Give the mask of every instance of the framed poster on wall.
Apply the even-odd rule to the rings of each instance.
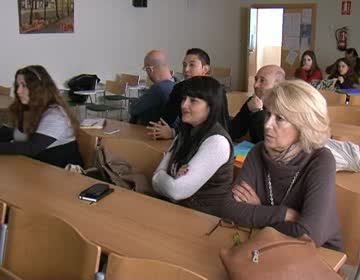
[[[18,0],[19,31],[21,34],[48,33],[74,33],[74,0]]]

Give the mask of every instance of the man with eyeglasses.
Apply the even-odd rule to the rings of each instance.
[[[137,100],[131,104],[129,109],[130,117],[130,122],[147,126],[150,121],[158,121],[165,106],[175,83],[166,55],[163,51],[157,50],[152,50],[145,56],[143,69],[145,70],[149,78],[154,84]]]

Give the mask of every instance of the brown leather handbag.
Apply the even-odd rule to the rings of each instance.
[[[238,280],[249,279],[254,280],[259,279],[263,280],[268,279],[284,280],[290,279],[295,280],[324,279],[328,280],[337,279],[342,279],[318,254],[313,242],[305,237],[305,240],[292,238],[281,233],[270,227],[266,227],[258,232],[250,239],[241,244],[228,249],[221,249],[220,256],[222,261],[226,269],[231,280]]]

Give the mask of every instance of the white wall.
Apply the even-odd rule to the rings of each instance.
[[[144,54],[150,49],[157,48],[167,50],[175,70],[180,70],[184,52],[191,47],[201,47],[209,52],[213,65],[233,67],[233,84],[237,86],[242,79],[240,73],[244,66],[244,61],[240,61],[240,49],[245,47],[240,31],[246,24],[240,19],[240,9],[255,3],[314,3],[318,3],[318,10],[316,34],[316,50],[320,64],[324,67],[342,54],[337,51],[333,33],[336,28],[346,25],[350,27],[349,45],[360,50],[360,33],[356,32],[359,23],[360,1],[352,0],[352,16],[340,16],[340,0],[282,0],[264,0],[260,1],[248,0],[148,0],[148,8],[133,8],[130,0],[75,0],[75,34],[49,34],[19,35],[18,28],[17,0],[1,0],[0,19],[0,84],[9,85],[13,82],[13,75],[18,68],[30,64],[43,64],[60,86],[67,79],[79,73],[97,73],[102,80],[114,78],[117,72],[140,72]]]
[[[45,66],[56,81],[60,87],[64,81],[77,74],[84,73],[97,73],[102,80],[115,78],[116,73],[125,72],[140,73],[145,53],[154,48],[160,48],[167,51],[175,70],[181,70],[182,59],[186,50],[191,47],[198,47],[203,48],[209,52],[213,65],[235,67],[238,63],[237,59],[238,48],[238,32],[234,35],[231,28],[239,22],[236,10],[232,9],[233,0],[148,0],[148,8],[134,8],[131,0],[75,0],[75,34],[18,34],[18,23],[17,0],[1,0],[0,19],[0,31],[1,35],[0,52],[0,84],[10,85],[13,81],[13,75],[18,68],[30,64],[41,64]]]

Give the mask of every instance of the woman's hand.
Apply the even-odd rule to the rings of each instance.
[[[188,166],[189,165],[185,164],[181,166],[177,172],[176,177],[177,178],[181,176],[186,175],[188,171]]]
[[[340,76],[337,78],[340,84],[344,83],[344,78],[341,76]]]
[[[285,221],[286,222],[295,222],[299,219],[300,215],[297,211],[291,208],[288,208],[286,212]]]
[[[247,204],[257,205],[261,205],[261,202],[259,198],[253,188],[245,182],[241,180],[240,184],[234,185],[232,191],[234,199],[238,202],[249,203]]]
[[[156,122],[149,121],[150,125],[150,126],[145,127],[150,131],[147,134],[151,136],[154,140],[161,139],[172,139],[173,137],[173,130],[161,117],[160,121]]]

